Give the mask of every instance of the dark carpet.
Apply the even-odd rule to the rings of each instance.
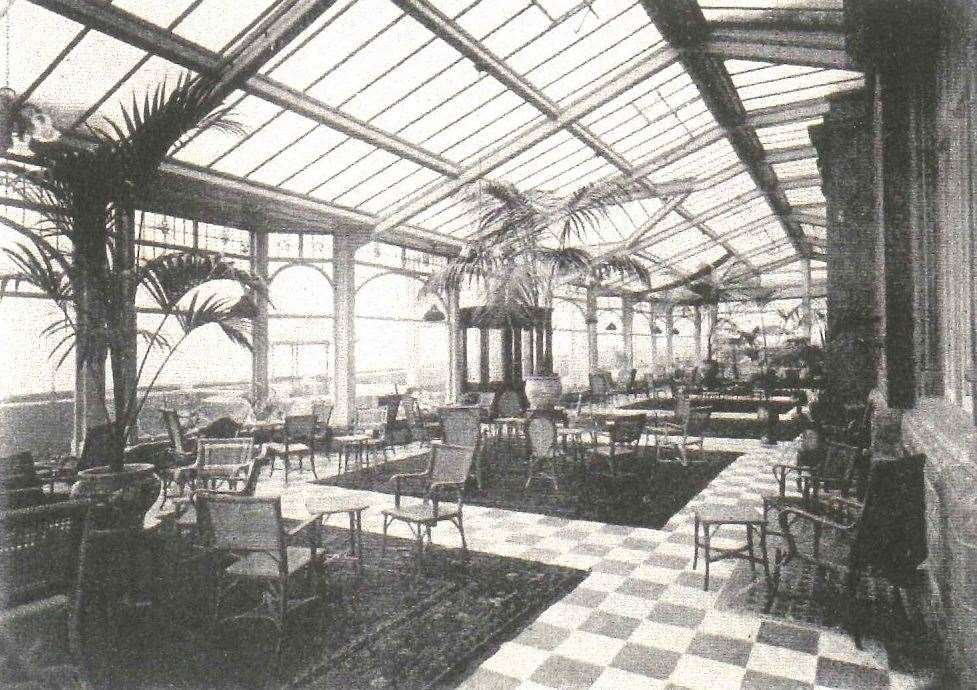
[[[691,401],[692,406],[710,406],[714,412],[753,413],[758,410],[759,400],[753,400],[732,398],[692,396]],[[672,411],[676,403],[672,397],[665,398],[650,398],[623,405],[623,407],[634,409],[661,410]],[[787,401],[774,401],[772,404],[779,414],[783,415],[795,406],[793,402]]]
[[[685,467],[673,462],[656,462],[649,456],[653,449],[641,449],[645,454],[624,467],[616,477],[598,466],[566,458],[557,467],[558,490],[547,478],[535,478],[529,488],[524,488],[527,475],[525,459],[519,458],[503,463],[490,447],[487,460],[483,465],[484,480],[481,490],[471,477],[465,491],[466,504],[637,527],[661,529],[671,516],[682,508],[741,453],[712,451],[704,454],[705,462]],[[428,456],[424,454],[316,481],[317,484],[388,493],[394,491],[390,479],[394,474],[422,471],[427,468]],[[406,495],[421,496],[421,490]]]
[[[473,552],[465,562],[462,552],[434,546],[427,552],[421,575],[415,580],[412,541],[390,538],[385,558],[380,557],[380,537],[364,534],[365,571],[358,577],[353,563],[343,560],[329,562],[320,600],[292,613],[280,661],[275,656],[276,629],[268,622],[241,621],[214,627],[210,621],[210,568],[201,560],[174,567],[179,576],[166,582],[168,605],[149,609],[156,613],[129,616],[101,640],[101,655],[94,664],[99,688],[240,688],[296,687],[376,689],[446,687],[455,683],[545,609],[568,593],[587,575],[583,571]],[[340,552],[346,531],[327,527],[326,534]],[[253,604],[255,592],[242,590],[233,605]]]

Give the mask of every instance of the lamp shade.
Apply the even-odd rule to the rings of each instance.
[[[608,331],[616,331],[617,329],[616,325],[614,322],[610,322],[606,327],[607,332]]]
[[[437,306],[432,304],[425,314],[422,317],[425,322],[440,322],[445,320],[445,315]]]

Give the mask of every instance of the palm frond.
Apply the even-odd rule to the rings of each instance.
[[[176,312],[176,318],[185,335],[208,325],[217,325],[231,341],[250,350],[252,346],[249,336],[251,329],[251,316],[253,316],[253,301],[248,307],[248,300],[246,296],[238,300],[233,300],[212,295],[203,296],[198,293],[191,295],[188,305]]]
[[[37,245],[40,251],[31,251],[26,245],[18,243],[16,249],[8,248],[3,248],[3,252],[16,268],[14,279],[32,285],[48,298],[60,305],[65,305],[71,302],[73,293],[70,277],[62,270],[54,265],[56,261],[49,252],[40,239]]]
[[[163,312],[169,314],[177,310],[178,305],[190,292],[211,281],[222,280],[234,281],[246,289],[267,295],[267,287],[260,277],[250,272],[241,269],[217,255],[182,251],[163,254],[147,261],[138,268],[136,278],[137,284],[144,286],[152,298]]]

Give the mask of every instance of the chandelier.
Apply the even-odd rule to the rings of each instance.
[[[51,142],[59,138],[60,134],[53,124],[53,120],[48,112],[35,105],[24,102],[10,87],[2,87],[0,91],[0,152],[10,151],[24,155],[32,155],[30,145],[32,141]]]

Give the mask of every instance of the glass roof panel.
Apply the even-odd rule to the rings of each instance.
[[[4,80],[3,86],[8,86],[21,95],[78,33],[83,27],[76,23],[28,2],[6,3],[6,15],[2,18],[5,25],[0,35],[0,75]],[[43,40],[31,40],[30,50],[25,50],[24,39],[30,36],[43,37]],[[49,104],[31,100],[42,105],[55,105],[57,101]]]
[[[816,157],[815,158],[801,159],[784,163],[775,163],[772,166],[779,179],[781,179],[819,174]]]
[[[249,96],[242,99],[242,92],[236,92],[229,100],[238,104],[233,107],[232,118],[244,127],[245,133],[244,137],[226,134],[209,129],[192,138],[188,144],[178,153],[177,158],[199,165],[208,166],[213,160],[241,142],[246,137],[257,135],[259,126],[281,110],[277,107],[261,99]],[[247,170],[241,170],[242,175]]]
[[[162,27],[168,25],[190,6],[202,0],[170,0],[166,2],[148,2],[144,0],[114,0],[113,5],[117,8],[135,15],[144,20]]]
[[[93,100],[113,86],[116,81],[143,56],[143,52],[103,34],[89,31],[45,79],[30,98],[33,103],[50,106],[57,125],[67,127],[86,110]],[[109,116],[120,121],[118,99],[110,103]],[[145,93],[137,91],[136,95],[141,103]],[[131,103],[131,95],[126,94],[126,107]]]
[[[176,34],[213,51],[219,51],[241,31],[247,28],[249,24],[257,18],[267,5],[266,2],[248,3],[237,0],[206,0],[175,28]]]
[[[404,201],[411,197],[413,192],[427,184],[436,181],[444,181],[443,177],[410,161],[398,160],[352,188],[341,197],[341,202],[354,207],[362,207],[366,212],[375,213],[382,211],[387,205]]]
[[[822,193],[820,187],[807,187],[800,189],[787,189],[785,193],[791,205],[810,203],[824,203],[824,198]]]
[[[821,123],[822,118],[814,118],[805,120],[792,122],[786,124],[760,128],[756,129],[757,136],[765,149],[770,150],[810,144],[809,126]]]
[[[450,138],[456,140],[441,152],[453,159],[463,161],[489,148],[496,146],[515,130],[534,121],[542,123],[544,119],[535,108],[527,104],[523,104],[503,118],[494,118],[482,108],[451,127],[450,131],[433,138],[430,142],[436,150],[440,149],[438,142],[448,142]],[[497,101],[510,97],[516,100],[517,96],[508,93]],[[469,131],[461,132],[462,127]]]

